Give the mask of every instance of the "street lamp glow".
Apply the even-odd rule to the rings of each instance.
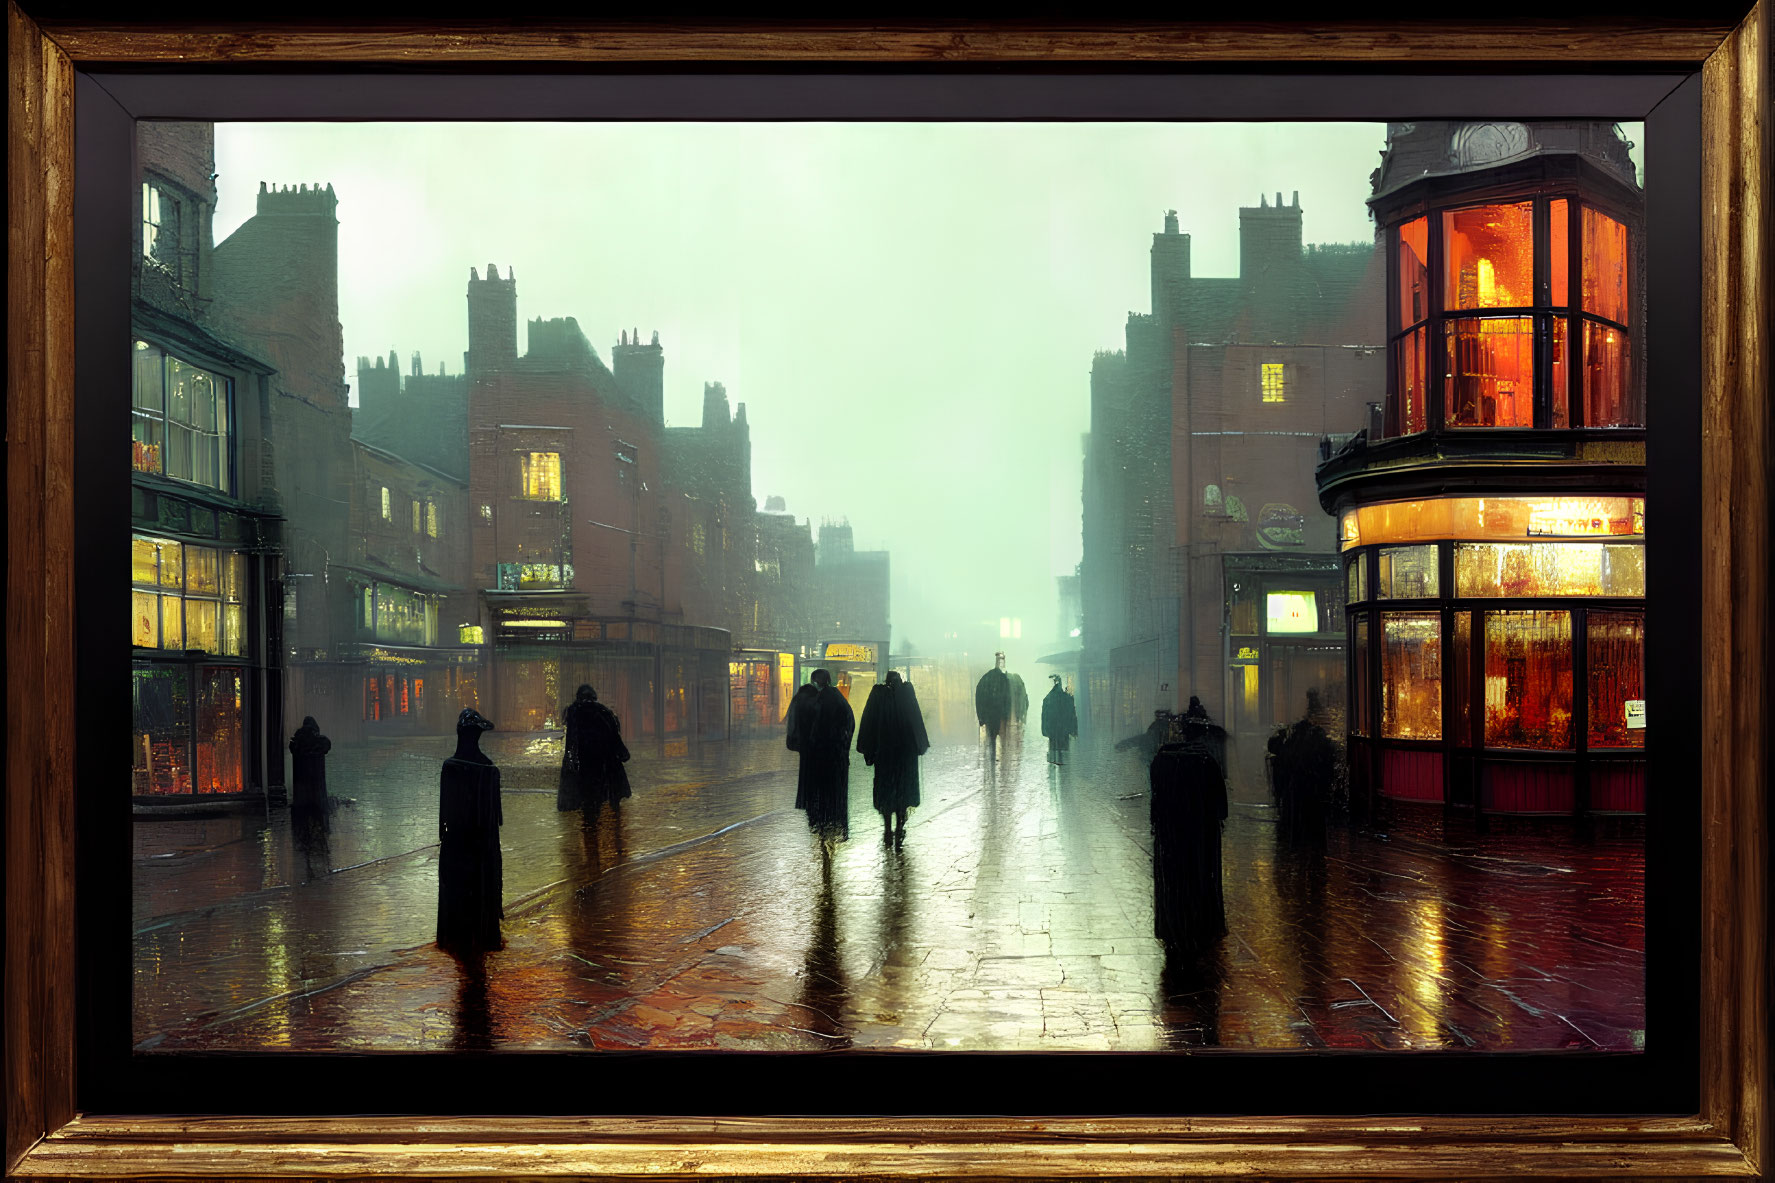
[[[1011,636],[1011,618],[1007,617],[1002,617],[1000,623],[1000,638],[1008,638]]]

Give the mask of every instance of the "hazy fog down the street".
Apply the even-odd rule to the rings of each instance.
[[[605,362],[621,330],[658,331],[665,353],[667,423],[697,424],[705,381],[722,381],[752,423],[754,495],[780,495],[797,518],[850,518],[859,548],[891,551],[894,638],[935,652],[943,634],[1011,616],[1029,625],[1007,648],[1027,662],[1054,638],[1053,576],[1071,573],[1080,556],[1080,435],[1087,430],[1092,353],[1123,348],[1126,314],[1150,311],[1148,243],[1171,208],[1192,240],[1194,275],[1238,274],[1238,208],[1299,191],[1306,242],[1368,242],[1374,234],[1363,201],[1386,132],[1380,124],[1272,125],[1250,124],[220,124],[216,127],[217,242],[252,214],[260,181],[331,184],[339,198],[339,298],[348,374],[354,357],[421,354],[427,372],[460,373],[466,341],[462,291],[470,266],[514,269],[520,320],[574,316]]]

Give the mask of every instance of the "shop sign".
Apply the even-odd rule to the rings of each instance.
[[[1259,651],[1256,646],[1246,645],[1236,647],[1233,658],[1233,665],[1251,665],[1259,663]]]
[[[877,661],[876,646],[870,644],[847,642],[829,642],[824,645],[823,654],[824,659],[859,662],[873,664]]]
[[[1625,700],[1625,725],[1627,729],[1645,729],[1645,700]]]
[[[1628,534],[1634,532],[1635,522],[1629,518],[1613,516],[1613,511],[1623,508],[1623,499],[1558,498],[1531,504],[1527,532],[1529,536],[1579,536]]]

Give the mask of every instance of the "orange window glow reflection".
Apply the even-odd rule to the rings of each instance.
[[[1583,208],[1581,221],[1583,306],[1584,310],[1625,325],[1629,323],[1628,286],[1628,248],[1626,227],[1621,223],[1591,208]]]
[[[1533,321],[1528,317],[1452,319],[1445,324],[1447,356],[1445,404],[1449,425],[1464,427],[1533,427]]]
[[[1528,538],[1617,536],[1644,537],[1644,497],[1617,497],[1548,496],[1544,497],[1455,497],[1374,503],[1344,513],[1342,549],[1362,544],[1474,539],[1522,540]]]
[[[1398,270],[1400,327],[1409,327],[1425,319],[1428,314],[1428,219],[1421,216],[1399,228]]]
[[[1451,309],[1530,307],[1534,302],[1533,202],[1524,202],[1448,211],[1444,213],[1445,307]]]

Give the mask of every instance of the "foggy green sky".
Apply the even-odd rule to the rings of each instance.
[[[1383,124],[331,124],[218,124],[216,241],[250,217],[259,184],[333,184],[339,200],[340,294],[348,382],[356,385],[356,356],[422,353],[426,371],[462,371],[468,268],[515,268],[520,321],[573,315],[607,365],[620,329],[658,330],[664,349],[667,423],[699,423],[704,380],[721,380],[752,422],[754,496],[782,495],[797,518],[850,518],[859,547],[892,550],[894,642],[937,651],[941,635],[1009,615],[1023,618],[1025,662],[1056,641],[1054,575],[1071,572],[1080,555],[1080,435],[1087,429],[1092,352],[1121,348],[1128,311],[1149,312],[1148,248],[1166,209],[1178,209],[1197,275],[1236,275],[1238,207],[1299,190],[1306,242],[1371,241],[1364,199],[1385,138]]]

